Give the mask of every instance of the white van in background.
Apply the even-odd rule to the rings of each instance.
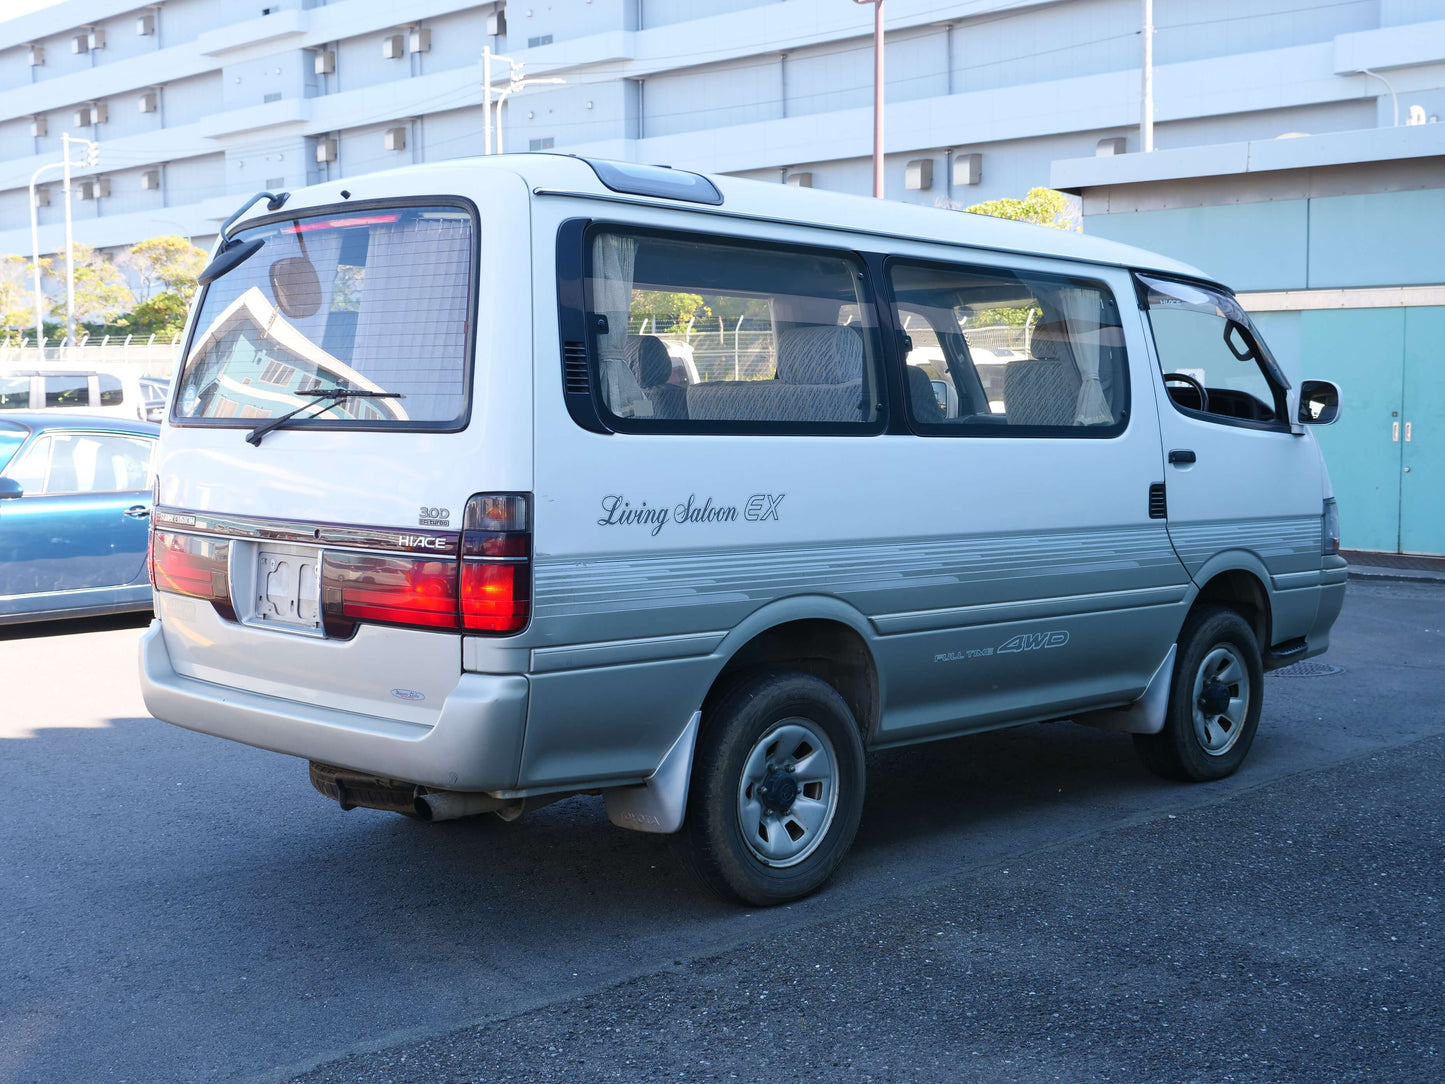
[[[159,421],[159,417],[147,413],[142,381],[146,379],[129,372],[55,368],[35,369],[0,369],[0,410],[61,410]]]
[[[1328,475],[1308,425],[1334,420],[1339,391],[1323,381],[1292,389],[1235,299],[1196,269],[1118,244],[998,220],[673,170],[550,155],[514,155],[401,169],[275,196],[227,224],[194,313],[162,433],[151,547],[157,619],[142,641],[145,702],[158,719],[307,759],[314,785],[335,800],[434,820],[492,811],[507,817],[566,795],[600,792],[616,825],[679,836],[693,867],[714,889],[757,905],[792,900],[822,885],[848,850],[863,811],[864,751],[1061,717],[1131,733],[1145,764],[1168,778],[1215,780],[1238,769],[1256,735],[1267,669],[1325,651],[1346,580]],[[1027,326],[1026,349],[979,341],[979,328]]]

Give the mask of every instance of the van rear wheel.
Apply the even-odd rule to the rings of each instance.
[[[1262,708],[1263,672],[1260,649],[1253,629],[1238,612],[1217,606],[1205,606],[1192,613],[1180,635],[1165,725],[1158,734],[1134,736],[1135,748],[1146,767],[1164,778],[1187,781],[1209,781],[1229,776],[1241,766],[1254,740]]]
[[[841,862],[856,833],[861,814],[865,782],[863,743],[854,717],[843,697],[824,681],[808,673],[788,672],[759,675],[734,685],[704,717],[695,755],[686,819],[679,840],[688,863],[709,888],[746,903],[767,906],[799,899],[823,885]]]

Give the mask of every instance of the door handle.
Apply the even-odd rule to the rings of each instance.
[[[1185,449],[1173,449],[1168,454],[1168,463],[1176,465],[1192,464],[1196,462],[1196,454],[1193,450]]]
[[[147,519],[150,515],[150,509],[144,505],[134,505],[124,510],[123,515],[130,518],[137,519]]]
[[[1399,442],[1400,432],[1400,423],[1396,421],[1392,423],[1392,442]]]
[[[1404,429],[1404,439],[1407,444],[1412,441],[1412,422],[1406,421]]]

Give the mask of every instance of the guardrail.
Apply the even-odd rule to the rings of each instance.
[[[0,369],[126,369],[137,375],[172,376],[180,349],[180,336],[153,336],[83,336],[74,341],[44,339],[38,349],[33,338],[9,337],[0,340]]]

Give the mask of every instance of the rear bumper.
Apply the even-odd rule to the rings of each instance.
[[[433,725],[376,717],[249,692],[183,676],[174,667],[158,620],[143,635],[140,648],[140,681],[146,707],[157,719],[192,730],[352,770],[443,789],[479,791],[505,790],[516,787],[529,699],[529,680],[523,675],[462,674]]]

